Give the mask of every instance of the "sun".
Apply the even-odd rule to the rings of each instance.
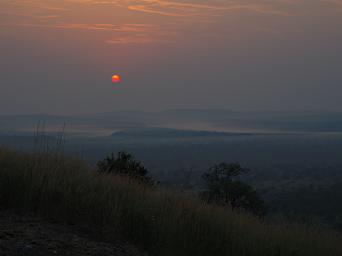
[[[116,74],[112,76],[112,83],[119,83],[121,81],[121,77],[118,75]]]

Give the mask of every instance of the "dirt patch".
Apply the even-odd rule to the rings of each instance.
[[[23,216],[4,211],[0,211],[0,256],[51,256],[102,256],[146,256],[146,254],[140,252],[137,248],[130,244],[121,240],[113,242],[102,242],[95,238],[94,233],[81,232],[79,227],[65,224],[48,222],[42,219],[32,215],[27,215]]]

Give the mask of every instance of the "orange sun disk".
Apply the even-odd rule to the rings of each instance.
[[[112,78],[112,82],[115,83],[121,82],[120,81],[121,79],[119,75],[113,75]]]

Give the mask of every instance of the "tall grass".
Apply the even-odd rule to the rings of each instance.
[[[336,234],[328,232],[323,232],[294,225],[268,225],[248,215],[235,213],[225,209],[206,205],[192,197],[168,191],[150,188],[121,177],[99,175],[82,162],[77,160],[63,157],[57,154],[27,154],[0,149],[0,199],[1,207],[10,208],[25,211],[34,211],[41,215],[75,223],[87,223],[107,230],[103,234],[104,238],[120,235],[146,249],[151,255],[166,256],[190,255],[207,256],[225,255],[234,256],[274,256],[321,255],[327,256],[342,255],[342,239]]]

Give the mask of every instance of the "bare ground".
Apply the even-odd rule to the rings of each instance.
[[[32,215],[26,215],[24,216],[11,213],[7,211],[0,211],[0,255],[3,256],[65,256],[146,256],[146,254],[142,253],[134,246],[120,239],[114,242],[101,242],[93,232],[86,232],[87,228],[82,228],[67,224],[48,222],[42,219]]]

